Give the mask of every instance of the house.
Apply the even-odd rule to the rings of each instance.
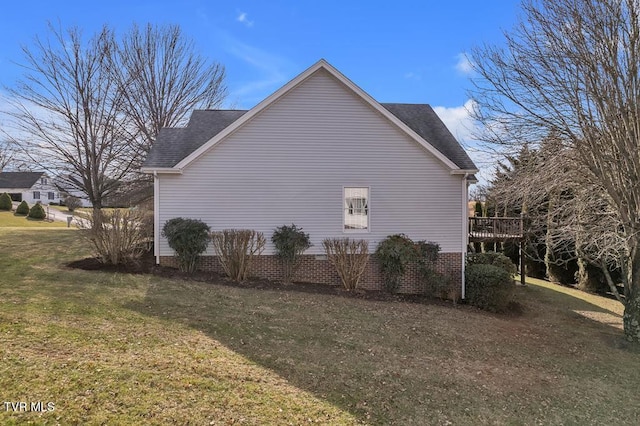
[[[44,172],[0,172],[0,193],[6,192],[11,196],[13,201],[19,202],[24,201],[31,205],[40,202],[44,204],[59,203],[64,197],[54,183],[53,179]]]
[[[276,227],[294,223],[310,235],[313,246],[306,253],[297,280],[339,284],[339,278],[324,256],[322,239],[347,237],[368,240],[371,253],[386,236],[403,232],[412,239],[437,242],[442,247],[438,268],[450,274],[463,288],[465,255],[467,248],[468,187],[478,169],[430,106],[410,104],[380,104],[326,61],[320,60],[250,110],[195,110],[186,127],[162,129],[141,170],[154,175],[155,229],[155,256],[158,264],[174,265],[173,252],[160,234],[164,223],[171,218],[185,217],[203,220],[213,229],[252,229],[263,232],[269,243],[255,265],[255,275],[265,278],[279,278],[279,265],[269,238]],[[379,288],[381,280],[373,259],[362,282],[365,288]],[[210,247],[203,267],[219,270],[219,265]],[[400,291],[418,291],[409,277]]]
[[[58,187],[63,195],[63,199],[67,197],[73,197],[77,198],[80,202],[80,207],[91,207],[92,205],[85,192],[80,189],[83,188],[83,184],[80,178],[73,174],[62,174],[56,183]]]

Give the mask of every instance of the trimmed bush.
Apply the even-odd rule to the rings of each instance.
[[[29,218],[41,220],[46,218],[46,213],[42,205],[43,204],[37,203],[30,208],[28,215]]]
[[[205,252],[209,243],[210,238],[209,234],[210,230],[209,226],[205,223],[196,219],[174,218],[167,221],[163,226],[162,235],[167,238],[169,246],[175,251],[178,262],[179,268],[182,272],[192,273],[196,270],[201,254]]]
[[[26,216],[29,214],[30,210],[29,206],[27,202],[23,200],[18,206],[15,211],[16,215],[21,215]]]
[[[436,270],[436,263],[439,257],[440,249],[440,245],[434,242],[422,241],[415,242],[416,252],[416,260],[418,269],[418,273],[424,285],[425,293],[433,297],[452,300],[454,303],[458,301],[461,291],[451,278],[452,273],[444,274]]]
[[[461,298],[461,291],[460,286],[455,283],[452,279],[452,273],[444,274],[434,270],[431,270],[427,275],[422,275],[425,285],[425,293],[429,296],[445,300],[450,300],[455,303]]]
[[[0,210],[7,211],[11,211],[12,209],[12,200],[9,194],[5,192],[0,195]]]
[[[512,274],[500,267],[488,264],[469,264],[465,270],[466,292],[466,299],[468,303],[481,309],[498,313],[507,311],[508,307],[512,300],[513,291],[515,285]]]
[[[470,254],[467,257],[467,265],[476,265],[481,264],[488,265],[492,265],[500,268],[507,272],[512,278],[517,272],[516,266],[505,254],[498,252],[490,251],[490,252]]]
[[[360,280],[364,272],[369,259],[368,244],[367,240],[350,240],[348,237],[343,239],[327,239],[323,240],[323,246],[329,260],[336,270],[345,289],[349,291],[357,289]]]
[[[261,254],[266,244],[266,240],[263,233],[252,230],[244,230],[228,229],[220,232],[213,232],[211,235],[213,246],[223,269],[229,278],[237,282],[241,282],[245,280],[249,277],[254,256]]]
[[[82,204],[81,200],[77,197],[73,196],[69,196],[65,198],[64,203],[69,211],[72,212],[83,205]]]
[[[80,227],[85,228],[82,235],[91,243],[96,257],[101,263],[114,265],[127,264],[134,264],[139,261],[143,254],[149,250],[152,239],[152,227],[148,226],[148,213],[142,210],[116,210],[109,212],[94,208],[93,213],[84,215],[82,220],[77,221]]]
[[[411,239],[403,234],[397,234],[386,237],[378,246],[375,252],[384,281],[384,289],[392,293],[396,292],[400,284],[401,279],[405,272],[407,265],[411,262],[416,260],[418,252],[415,245]]]
[[[282,260],[283,282],[290,283],[300,264],[300,256],[311,246],[309,234],[303,232],[302,228],[298,228],[294,223],[290,226],[283,226],[276,228],[271,239],[276,249],[276,254]]]

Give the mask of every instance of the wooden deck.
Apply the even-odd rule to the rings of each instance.
[[[520,262],[519,268],[521,285],[525,285],[524,241],[524,216],[518,217],[468,217],[469,243],[486,242],[498,242],[513,241],[519,243],[520,255]]]
[[[469,242],[496,242],[512,240],[521,240],[523,237],[523,221],[522,217],[469,217]]]

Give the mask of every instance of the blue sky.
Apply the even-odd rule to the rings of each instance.
[[[77,25],[90,35],[105,23],[123,31],[133,23],[175,23],[180,25],[202,54],[226,65],[229,92],[228,105],[243,108],[251,107],[319,59],[324,58],[380,102],[427,103],[432,105],[457,137],[464,142],[468,137],[464,105],[468,103],[469,71],[463,55],[474,46],[483,43],[499,43],[502,39],[502,31],[511,28],[518,14],[519,0],[479,1],[475,0],[371,2],[357,1],[212,1],[198,0],[146,1],[142,0],[80,1],[24,0],[4,3],[0,19],[0,86],[12,85],[22,70],[13,63],[22,61],[21,46],[30,44],[36,35],[46,35],[47,21],[60,22],[63,27]]]

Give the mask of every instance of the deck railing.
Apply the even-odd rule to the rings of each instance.
[[[469,217],[469,237],[470,241],[491,241],[489,240],[500,241],[514,239],[521,239],[523,236],[523,221],[522,217]]]

